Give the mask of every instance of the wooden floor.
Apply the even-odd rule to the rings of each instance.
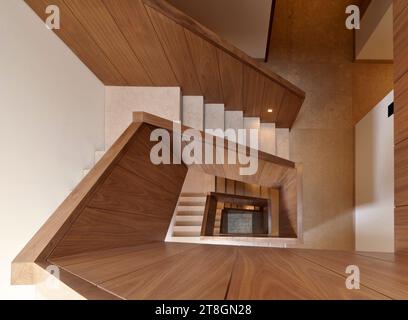
[[[265,248],[260,248],[182,244],[153,242],[147,244],[100,251],[52,259],[48,262],[58,265],[62,269],[66,283],[89,299],[267,299],[408,299],[408,256],[399,256],[380,254]],[[360,267],[361,275],[361,290],[347,290],[345,282],[348,275],[345,271],[348,265],[356,265]]]

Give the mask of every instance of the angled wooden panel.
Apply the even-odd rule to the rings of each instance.
[[[264,96],[265,77],[264,77],[254,69],[244,64],[244,78],[243,92],[244,116],[251,117],[259,117],[261,111],[265,108],[263,96]]]
[[[178,86],[178,83],[170,66],[169,62],[159,41],[146,10],[141,0],[103,0],[104,3],[131,47],[152,80],[154,85],[159,86]]]
[[[151,80],[120,30],[102,1],[102,0],[70,0],[64,2],[69,6],[73,13],[91,36],[125,79],[129,85],[137,86],[152,85]]]
[[[394,19],[394,63],[396,67],[394,77],[395,75],[395,80],[399,80],[408,70],[408,61],[406,58],[408,55],[408,37],[407,33],[408,25],[408,10],[405,8],[398,16],[398,17]]]
[[[65,4],[63,0],[25,0],[28,5],[32,8],[43,21],[45,21],[47,16],[45,11],[47,6],[52,5],[57,5],[60,10],[61,19],[60,23],[61,28],[54,31],[91,71],[106,85],[125,85],[127,84],[122,76],[96,43],[91,36],[83,27],[71,11]]]
[[[51,258],[82,253],[88,251],[135,245],[155,241],[164,241],[187,171],[185,165],[152,165],[150,158],[150,151],[155,142],[150,142],[150,133],[156,128],[144,123],[139,129],[137,133],[127,145],[124,152],[117,161],[107,177],[99,185],[62,239],[51,254]]]
[[[187,29],[184,29],[194,64],[205,100],[208,103],[222,103],[223,99],[220,76],[217,55],[217,48],[211,44]]]
[[[153,24],[157,35],[160,40],[172,67],[180,84],[185,95],[200,95],[202,94],[192,58],[187,42],[183,27],[173,21],[150,7],[146,6],[146,8]]]
[[[405,207],[400,207],[395,209],[395,218],[394,216],[395,222],[395,248],[396,252],[401,252],[408,253],[408,206],[403,206]]]
[[[316,264],[314,264],[291,253],[289,249],[251,248],[240,248],[228,292],[227,299],[235,300],[240,299],[274,300],[285,299],[311,299],[315,300],[320,299],[387,299],[387,297],[367,288],[362,288],[359,290],[347,290],[345,283],[345,278]]]
[[[299,250],[294,250],[297,255],[340,274],[345,274],[346,267],[350,265],[355,265],[359,267],[361,276],[360,281],[361,285],[376,291],[393,299],[408,299],[408,279],[406,275],[408,271],[408,265],[390,262],[355,254],[350,252],[334,251]]]
[[[217,300],[224,299],[228,286],[236,254],[236,249],[231,247],[209,246],[201,245],[201,246],[174,256],[165,259],[134,272],[101,284],[99,285],[110,292],[127,299],[162,299],[181,300],[186,299]]]
[[[243,63],[241,62],[224,51],[220,49],[217,49],[217,53],[219,64],[220,74],[223,92],[224,101],[227,110],[243,110],[243,67]]]
[[[408,206],[408,139],[403,141],[395,146],[395,204],[398,208],[398,206]]]
[[[395,129],[394,127],[395,135],[395,142],[396,144],[408,138],[408,72],[404,76],[395,83],[395,114],[394,119]]]
[[[86,252],[98,250],[143,244],[150,241],[163,241],[169,225],[169,220],[164,217],[145,215],[132,214],[91,208],[86,208],[75,222],[51,256],[51,258],[76,254],[80,252]]]
[[[291,128],[295,121],[305,98],[301,98],[286,90],[276,121],[276,126],[279,128]]]
[[[408,1],[404,0],[393,0],[393,2],[394,18],[398,17],[408,5]]]
[[[283,87],[268,79],[265,79],[265,85],[263,95],[263,107],[260,113],[261,121],[267,123],[275,123],[281,107],[283,102],[284,95],[286,90]],[[273,112],[267,112],[270,108]]]

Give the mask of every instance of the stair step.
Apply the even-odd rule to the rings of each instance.
[[[205,205],[195,206],[184,206],[180,205],[177,207],[177,211],[203,211],[203,213],[205,209]]]
[[[192,237],[193,236],[200,236],[201,230],[201,226],[174,226],[173,231],[173,236],[177,237],[184,236]]]
[[[179,199],[179,203],[186,202],[197,202],[204,203],[205,205],[207,198],[205,197],[182,197],[182,195]]]
[[[84,177],[92,170],[90,169],[84,169],[83,172],[83,177]]]
[[[178,226],[202,226],[203,216],[176,216],[176,221],[175,225]]]
[[[206,203],[207,202],[191,201],[179,201],[179,204],[177,205],[184,207],[188,207],[186,206],[190,207],[192,206],[195,207],[199,206],[201,207],[205,207]]]

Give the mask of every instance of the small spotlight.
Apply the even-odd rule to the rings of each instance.
[[[267,111],[268,113],[272,113],[273,111],[273,109],[268,109]]]

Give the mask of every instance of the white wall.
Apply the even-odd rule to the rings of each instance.
[[[355,132],[355,137],[356,141],[355,148],[356,165],[355,184],[356,190],[355,229],[356,251],[394,252],[394,123],[393,116],[388,118],[387,113],[388,105],[393,102],[394,97],[392,91],[369,113],[356,125]]]
[[[273,0],[176,0],[169,0],[172,4],[187,14],[194,18],[202,24],[212,30],[232,44],[254,58],[264,59],[265,57],[269,26],[270,16]]]
[[[104,148],[104,86],[80,61],[54,33],[45,28],[44,24],[32,10],[21,0],[0,0],[0,7],[0,182],[0,299],[13,298],[34,298],[34,288],[9,286],[11,261],[56,208],[66,197],[80,178],[83,169],[92,163],[95,149]]]

